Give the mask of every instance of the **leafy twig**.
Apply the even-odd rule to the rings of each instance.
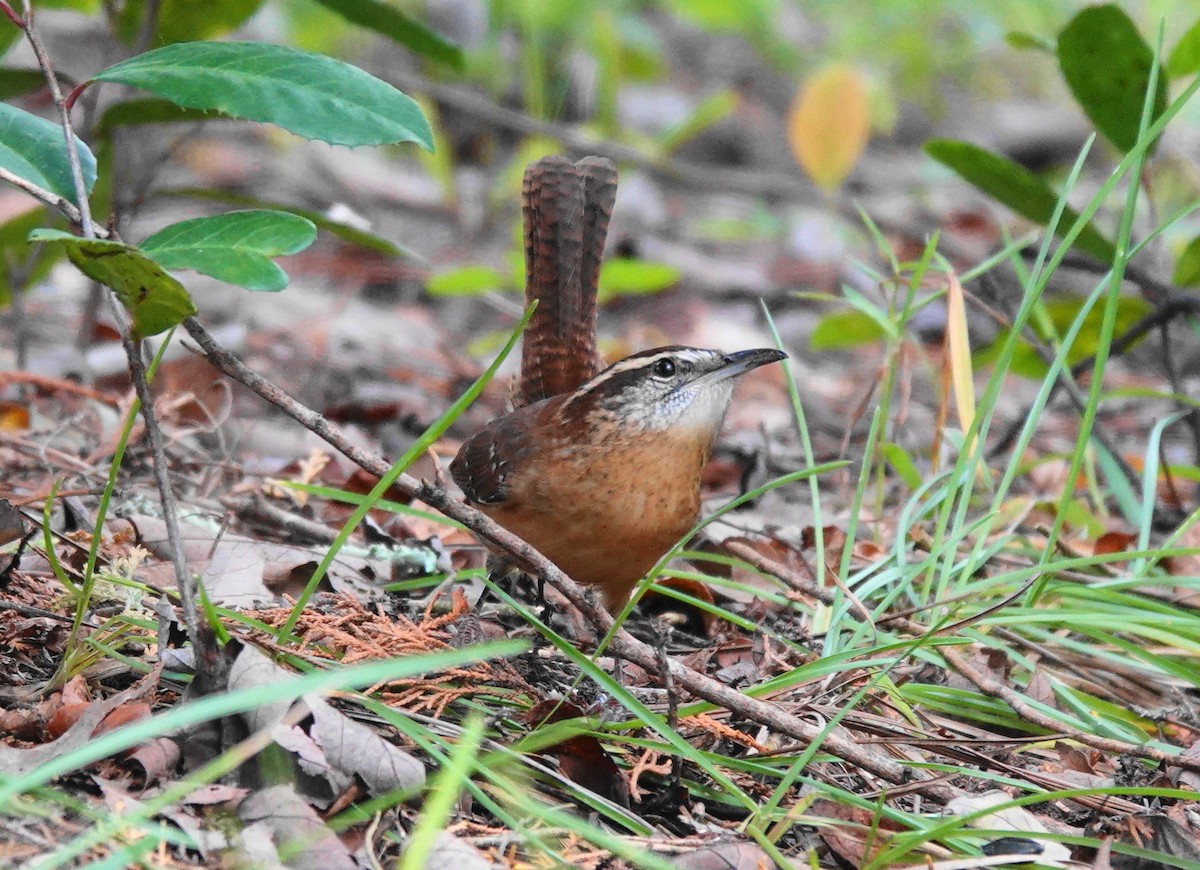
[[[71,222],[77,225],[82,225],[82,216],[80,211],[73,202],[59,195],[45,190],[4,168],[0,167],[0,179],[16,187],[66,216]],[[95,237],[102,238],[107,238],[108,234],[103,228],[93,227]]]
[[[169,481],[164,439],[154,411],[153,397],[148,385],[140,340],[135,339],[124,321],[123,313],[114,296],[107,294],[117,322],[122,325],[122,344],[127,357],[132,382],[141,404],[142,413],[154,458],[153,473],[160,497],[187,632],[200,662],[216,654],[201,631],[196,604],[196,588],[184,554],[175,498]],[[69,109],[64,99],[51,62],[35,26],[31,0],[23,0],[23,17],[16,16],[6,2],[2,10],[24,33],[34,53],[51,94],[63,131],[76,199],[74,209],[66,210],[67,200],[44,191],[33,193],[28,183],[17,186],[61,211],[77,224],[85,238],[99,238],[100,234],[92,219]]]
[[[71,119],[49,57],[34,25],[34,14],[30,0],[23,0],[24,18],[18,26],[23,30],[41,69],[58,113],[65,141],[68,163],[76,193],[79,216],[78,223],[84,236],[88,238],[95,237],[84,180]]]

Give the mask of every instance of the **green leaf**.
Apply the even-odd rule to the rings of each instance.
[[[460,268],[449,270],[430,277],[426,285],[426,291],[430,296],[439,297],[479,295],[486,292],[503,289],[511,284],[497,270],[482,266],[466,266]]]
[[[160,0],[157,10],[156,26],[151,44],[156,46],[171,43],[201,40],[230,33],[247,20],[263,5],[263,0],[205,0],[201,3],[194,0]],[[118,20],[117,31],[121,39],[128,43],[133,43],[144,19],[147,0],[125,0]]]
[[[879,328],[883,330],[884,335],[894,339],[900,336],[898,323],[889,313],[864,295],[848,285],[844,285],[842,289],[843,295],[846,301],[860,312],[873,320]]]
[[[463,71],[464,59],[461,48],[414,18],[391,5],[380,0],[315,0],[321,5],[335,12],[346,20],[384,35],[423,56],[447,65],[458,71]]]
[[[1102,333],[1104,310],[1097,306],[1088,311],[1080,331],[1067,357],[1068,363],[1072,365],[1094,354],[1097,350]],[[1114,335],[1121,335],[1129,330],[1140,320],[1153,310],[1152,304],[1140,297],[1123,295],[1116,300],[1116,321]],[[1082,297],[1070,295],[1045,302],[1046,313],[1060,336],[1067,333],[1085,301]]]
[[[919,489],[923,483],[923,479],[911,457],[900,445],[890,442],[883,445],[881,449],[884,457],[893,468],[906,486],[913,490]]]
[[[229,119],[229,116],[217,111],[184,108],[169,100],[153,98],[142,98],[122,101],[111,106],[104,112],[96,126],[96,135],[107,136],[117,127],[150,124],[190,122]]]
[[[810,345],[813,350],[843,349],[861,346],[879,341],[886,337],[887,333],[874,318],[860,310],[833,312],[822,317],[810,337]]]
[[[75,190],[67,157],[63,131],[60,126],[10,105],[0,102],[0,166],[37,186],[61,196],[77,205]],[[75,140],[87,192],[91,191],[96,179],[96,159],[83,141]]]
[[[1171,53],[1167,63],[1167,72],[1172,77],[1182,77],[1193,73],[1200,72],[1200,19],[1182,36]]]
[[[111,288],[132,316],[134,336],[140,339],[165,331],[197,312],[194,304],[182,285],[162,269],[159,265],[136,248],[113,241],[80,238],[58,230],[38,229],[29,234],[29,241],[61,244],[65,247],[68,257],[85,275]]]
[[[0,269],[0,308],[9,304],[13,295],[45,279],[53,266],[64,255],[61,250],[43,247],[31,253],[28,241],[29,234],[47,220],[47,211],[42,205],[34,205],[26,211],[16,215],[0,225],[0,262],[7,263],[9,267]]]
[[[1175,284],[1181,286],[1190,286],[1200,284],[1200,236],[1188,243],[1176,262],[1173,278]]]
[[[1013,161],[972,144],[955,140],[935,139],[926,143],[925,150],[931,157],[950,168],[964,179],[1023,217],[1045,226],[1053,216],[1059,197],[1044,181]],[[1075,240],[1073,246],[1105,262],[1111,262],[1115,257],[1115,247],[1089,223]],[[1061,237],[1079,217],[1077,212],[1066,207],[1055,233]]]
[[[1042,37],[1019,31],[1009,31],[1004,38],[1006,43],[1013,48],[1045,52],[1053,55],[1055,51],[1055,44]]]
[[[38,91],[46,87],[46,80],[40,69],[10,68],[0,68],[0,100],[9,99]],[[74,86],[74,80],[61,74],[55,74],[61,86],[64,86],[64,90],[68,90]]]
[[[678,269],[665,264],[642,261],[636,259],[615,257],[609,259],[602,264],[599,279],[599,298],[602,302],[623,295],[645,295],[661,292],[670,288],[678,283],[681,277]]]
[[[737,109],[739,98],[736,92],[728,88],[717,92],[702,101],[685,119],[669,128],[658,136],[659,147],[662,153],[669,154],[699,134],[729,117]]]
[[[223,281],[252,290],[279,291],[286,287],[289,277],[270,257],[296,253],[308,247],[316,239],[316,228],[313,223],[301,217],[279,211],[249,210],[193,219],[175,223],[144,239],[139,248],[166,269],[175,270],[190,269]]]
[[[1066,356],[1067,365],[1074,366],[1097,353],[1103,332],[1104,309],[1093,307],[1087,314],[1076,338]],[[1048,372],[1048,367],[1036,349],[1024,339],[1019,339],[1009,366],[1010,371],[1018,376],[1042,380]],[[1084,302],[1082,298],[1071,294],[1045,302],[1045,311],[1049,321],[1058,336],[1066,335]],[[1129,331],[1137,322],[1153,310],[1153,305],[1138,297],[1122,296],[1116,301],[1116,321],[1114,334],[1119,335]],[[994,361],[997,349],[1009,338],[1010,330],[1003,330],[989,347],[975,356],[974,361],[982,365]],[[1049,338],[1045,330],[1037,329],[1043,339]]]
[[[1105,137],[1122,152],[1130,152],[1137,140],[1143,106],[1149,86],[1154,60],[1154,54],[1125,12],[1115,4],[1088,7],[1079,12],[1059,34],[1057,50],[1060,67],[1070,89],[1083,110]],[[1166,78],[1159,72],[1151,123],[1166,110]]]
[[[159,192],[164,194],[284,212],[302,217],[310,221],[316,226],[346,241],[382,254],[421,260],[419,255],[393,242],[349,224],[334,220],[319,212],[272,201],[264,200],[238,193],[214,188],[176,188]]]
[[[14,26],[10,26],[7,22],[0,30],[0,54],[6,53],[22,34],[20,30]]]
[[[273,123],[300,136],[341,145],[374,145],[413,141],[430,151],[433,139],[429,126],[417,103],[390,85],[353,66],[331,58],[278,45],[248,42],[192,42],[175,44],[139,55],[101,71],[90,80],[115,82],[147,90],[187,108],[221,111],[231,117]]]

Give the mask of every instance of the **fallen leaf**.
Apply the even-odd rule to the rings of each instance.
[[[702,846],[671,858],[670,863],[682,870],[772,870],[776,865],[757,844],[741,840],[728,840]]]
[[[442,831],[437,836],[424,865],[425,870],[435,870],[435,868],[453,868],[453,870],[491,870],[495,866],[490,858],[477,848],[447,831]]]
[[[629,789],[625,775],[603,748],[598,739],[590,735],[576,735],[543,748],[542,752],[555,758],[562,773],[577,784],[622,806],[629,806]],[[584,713],[576,705],[560,700],[544,700],[535,705],[523,718],[526,722],[540,726],[583,717]]]
[[[347,848],[323,822],[315,810],[295,792],[291,786],[278,785],[264,788],[252,793],[239,806],[238,815],[249,826],[258,826],[255,835],[268,834],[273,842],[289,856],[287,866],[296,870],[355,870],[358,866]],[[263,866],[256,863],[251,866]]]
[[[26,405],[10,401],[0,401],[0,430],[16,431],[27,430],[30,426],[30,412]]]

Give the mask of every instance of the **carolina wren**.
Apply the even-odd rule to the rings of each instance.
[[[484,513],[534,546],[577,582],[598,587],[609,610],[619,610],[640,578],[696,524],[700,505],[700,477],[730,401],[736,377],[759,366],[787,358],[780,350],[760,349],[732,353],[673,345],[633,354],[598,373],[595,339],[596,296],[600,262],[616,187],[616,172],[611,162],[592,157],[575,164],[553,156],[527,167],[523,188],[528,298],[539,302],[525,335],[516,409],[496,419],[464,443],[450,467],[453,479]]]

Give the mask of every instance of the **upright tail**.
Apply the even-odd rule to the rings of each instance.
[[[518,407],[576,389],[601,369],[596,344],[597,295],[600,268],[617,187],[617,171],[611,160],[590,156],[573,165],[563,157],[549,156],[530,165],[525,172],[522,190],[526,268],[526,301],[538,300],[538,307],[524,335],[520,378],[514,404]]]

